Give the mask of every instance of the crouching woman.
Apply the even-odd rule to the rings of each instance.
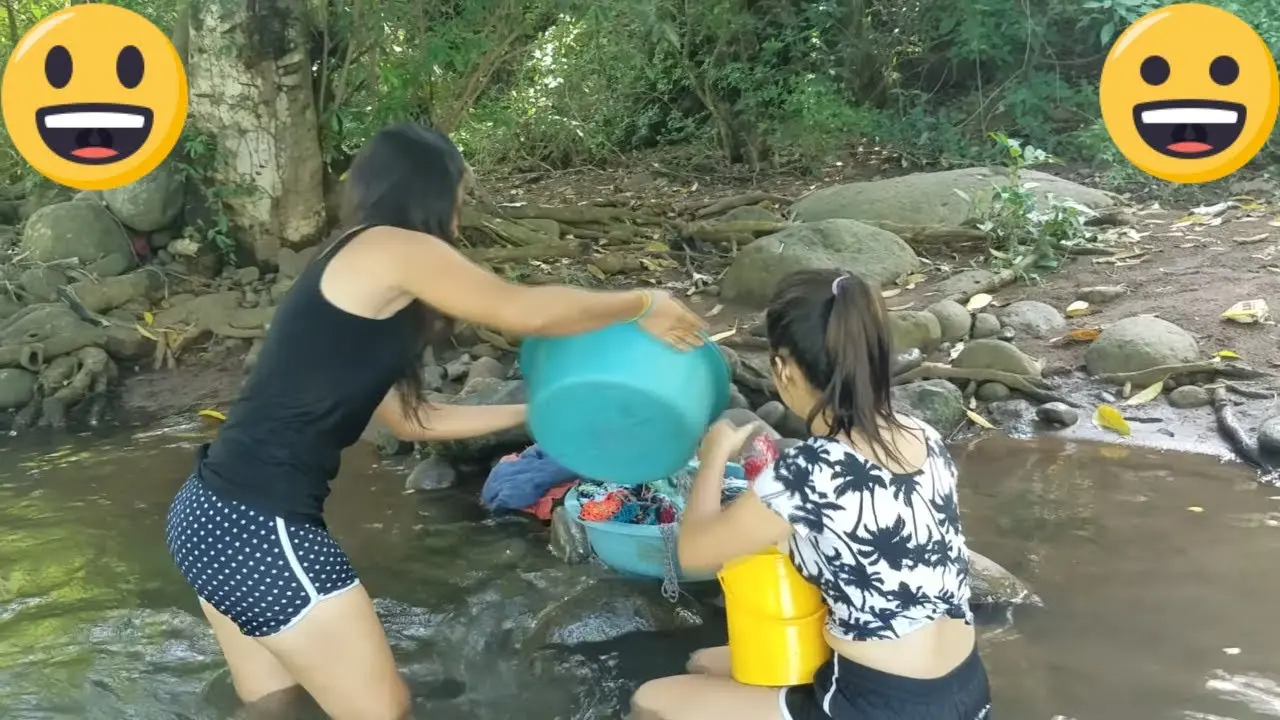
[[[834,271],[802,271],[785,278],[765,314],[773,377],[784,404],[808,421],[813,438],[783,452],[740,498],[722,510],[719,502],[724,466],[753,430],[720,423],[710,429],[700,448],[701,469],[694,482],[678,534],[679,560],[687,571],[713,571],[732,559],[783,546],[799,573],[820,590],[828,615],[823,635],[833,654],[807,685],[779,688],[748,686],[731,680],[727,646],[699,651],[690,661],[689,673],[643,684],[632,699],[632,720],[820,720],[990,720],[991,706],[987,675],[978,654],[969,607],[968,553],[961,529],[956,493],[956,468],[937,430],[894,412],[891,402],[890,346],[886,313],[878,291],[860,278]]]

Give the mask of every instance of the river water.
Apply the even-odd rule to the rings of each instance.
[[[996,437],[959,447],[964,518],[971,545],[1029,582],[1045,600],[1045,608],[1018,608],[1010,623],[984,626],[981,643],[992,676],[998,717],[1016,720],[1239,720],[1280,717],[1280,627],[1271,608],[1280,588],[1280,491],[1255,485],[1250,472],[1211,457],[1044,438],[1017,441]],[[412,494],[403,490],[403,469],[383,464],[371,450],[361,446],[349,452],[329,505],[330,522],[375,599],[422,716],[436,720],[603,720],[620,717],[627,693],[644,679],[678,671],[691,649],[723,641],[723,615],[695,596],[668,604],[653,583],[620,580],[593,566],[564,566],[547,552],[547,530],[522,518],[487,519],[475,504],[475,488]],[[69,444],[35,439],[7,440],[0,452],[0,718],[200,719],[233,718],[237,709],[229,680],[193,597],[170,562],[162,540],[166,505],[189,469],[199,431],[77,437]]]

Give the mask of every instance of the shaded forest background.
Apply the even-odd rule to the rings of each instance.
[[[479,172],[489,174],[612,164],[638,152],[660,149],[685,162],[731,164],[754,171],[809,171],[834,159],[865,159],[905,168],[969,164],[999,159],[988,134],[998,131],[1097,172],[1114,189],[1154,182],[1134,170],[1113,147],[1098,119],[1096,82],[1111,41],[1129,22],[1164,3],[1145,0],[619,0],[609,3],[563,0],[248,0],[253,13],[282,8],[301,21],[309,46],[321,151],[330,186],[363,141],[380,126],[405,118],[424,121],[451,133]],[[66,2],[4,0],[6,54],[30,26]],[[1280,55],[1280,19],[1273,0],[1217,0],[1257,28]],[[132,0],[122,3],[183,36],[188,0]],[[0,184],[38,184],[4,137],[0,139]],[[1274,137],[1254,166],[1274,167],[1280,152]],[[237,4],[247,0],[189,0]]]

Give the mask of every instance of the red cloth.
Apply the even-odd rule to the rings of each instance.
[[[572,488],[577,484],[578,480],[572,480],[555,486],[546,492],[537,502],[522,511],[533,515],[544,521],[550,521],[556,501],[562,498]]]
[[[753,440],[750,448],[746,453],[742,462],[745,478],[748,482],[752,482],[763,470],[773,464],[777,457],[777,447],[771,437],[764,433],[760,433]]]

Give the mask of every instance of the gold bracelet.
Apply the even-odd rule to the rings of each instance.
[[[648,291],[642,291],[643,305],[639,313],[627,322],[637,322],[646,316],[652,308],[652,294]]]

